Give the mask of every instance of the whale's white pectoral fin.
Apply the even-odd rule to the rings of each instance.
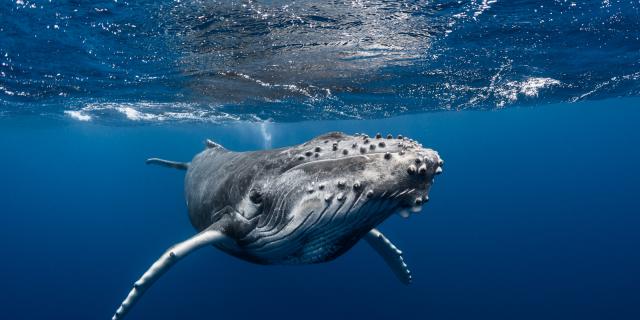
[[[401,282],[405,284],[410,284],[412,280],[411,273],[403,259],[402,252],[385,237],[381,232],[376,229],[372,229],[365,237],[366,241],[378,252]]]
[[[134,283],[133,287],[112,318],[112,320],[122,319],[125,315],[133,306],[150,286],[172,266],[179,260],[194,251],[204,246],[216,243],[228,241],[233,241],[222,233],[215,230],[205,230],[186,240],[171,247],[157,260],[150,267],[142,276],[139,280]]]

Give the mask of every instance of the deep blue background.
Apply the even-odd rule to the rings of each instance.
[[[213,249],[201,250],[181,262],[157,282],[130,314],[130,319],[579,319],[640,319],[640,244],[638,199],[640,178],[640,140],[638,99],[618,99],[595,102],[482,112],[474,111],[433,113],[370,121],[333,121],[267,125],[275,147],[299,143],[326,131],[401,133],[438,150],[446,161],[444,174],[438,177],[429,202],[422,214],[406,220],[394,216],[380,227],[404,252],[416,280],[409,287],[402,286],[372,250],[362,243],[332,263],[309,266],[259,266],[240,261]],[[184,161],[203,148],[201,143],[207,136],[234,150],[249,150],[264,147],[260,129],[253,124],[108,126],[47,118],[17,117],[0,119],[0,308],[3,319],[109,319],[135,279],[169,246],[192,235],[183,198],[183,172],[144,165],[144,158],[155,156]]]

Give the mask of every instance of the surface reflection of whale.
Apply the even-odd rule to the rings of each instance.
[[[274,101],[292,99],[319,99],[343,92],[371,92],[372,88],[366,84],[376,79],[387,80],[398,71],[390,71],[380,74],[376,71],[385,68],[412,65],[427,55],[433,34],[441,32],[427,13],[435,9],[432,3],[412,3],[381,1],[368,1],[364,4],[356,2],[323,2],[303,0],[294,2],[286,1],[250,2],[224,1],[177,4],[161,18],[173,30],[177,30],[180,41],[175,49],[181,53],[178,65],[186,77],[188,86],[199,98],[206,97],[221,104],[251,101]]]
[[[419,143],[404,137],[352,135],[334,132],[320,136],[300,145],[272,150],[248,152],[232,152],[207,139],[207,149],[197,155],[189,164],[152,158],[146,162],[186,170],[185,192],[191,223],[200,232],[193,237],[172,247],[161,256],[135,284],[112,319],[121,319],[150,285],[182,257],[203,246],[212,245],[236,257],[259,264],[306,264],[330,261],[343,254],[363,238],[381,255],[398,278],[407,285],[412,279],[400,251],[381,233],[374,228],[395,212],[405,217],[422,209],[435,175],[442,172],[443,162],[437,152],[422,147]]]

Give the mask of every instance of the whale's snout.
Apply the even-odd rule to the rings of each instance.
[[[421,212],[425,203],[429,201],[429,191],[435,176],[443,172],[444,162],[436,150],[423,147],[420,143],[408,138],[401,136],[394,138],[389,135],[386,139],[379,134],[372,139],[365,135],[360,135],[363,144],[376,146],[375,148],[371,148],[362,154],[372,160],[367,176],[373,177],[369,181],[374,196],[382,198],[396,200],[399,214],[404,217],[408,217],[412,213]]]
[[[406,218],[412,213],[417,213],[422,211],[423,207],[429,200],[429,192],[431,187],[434,182],[434,177],[442,173],[443,171],[444,162],[437,152],[431,149],[424,149],[417,145],[414,150],[404,152],[408,157],[403,157],[401,161],[405,168],[404,173],[406,176],[398,181],[395,188],[401,190],[401,197],[399,214]]]

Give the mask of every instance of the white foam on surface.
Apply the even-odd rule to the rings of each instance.
[[[227,113],[216,110],[216,108],[193,104],[185,103],[167,103],[139,102],[131,103],[127,102],[115,103],[88,103],[79,109],[71,110],[65,110],[64,113],[73,119],[81,121],[122,119],[132,121],[143,122],[183,121],[220,122],[240,120],[238,116],[231,115]]]
[[[166,119],[161,115],[156,115],[148,113],[144,113],[137,110],[131,107],[119,107],[115,109],[122,113],[129,119],[134,121],[147,120],[145,121],[156,120],[162,121]]]
[[[557,86],[561,84],[561,82],[555,79],[542,77],[530,77],[522,81],[508,81],[502,86],[496,87],[493,92],[498,100],[496,104],[498,107],[502,107],[509,103],[517,101],[519,96],[533,97],[537,97],[541,89],[544,89],[553,86]]]
[[[88,115],[84,114],[80,111],[70,110],[65,110],[64,113],[74,119],[80,121],[91,121],[92,119],[92,117]]]

